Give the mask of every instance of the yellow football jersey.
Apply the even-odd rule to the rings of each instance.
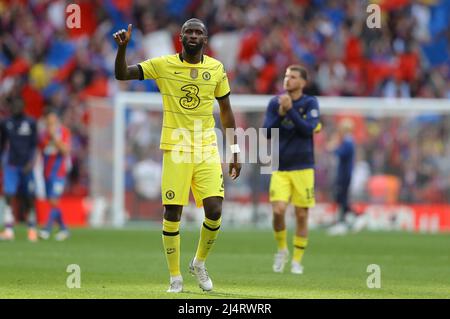
[[[138,64],[142,69],[143,79],[154,79],[160,91],[163,101],[163,121],[160,148],[164,150],[177,150],[189,152],[199,149],[203,152],[217,147],[217,138],[214,130],[215,122],[213,115],[214,100],[226,97],[231,93],[226,72],[221,62],[204,54],[201,63],[191,64],[182,59],[181,54],[173,54],[147,60]]]

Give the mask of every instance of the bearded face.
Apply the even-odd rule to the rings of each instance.
[[[182,42],[184,49],[188,55],[196,55],[199,51],[203,49],[204,45],[204,43],[203,41],[199,41],[197,42],[192,40],[185,36],[183,37],[182,38]]]
[[[188,22],[183,25],[182,30],[180,36],[183,47],[186,53],[190,55],[195,55],[201,51],[204,47],[207,42],[207,32],[205,27],[203,23],[197,22]]]

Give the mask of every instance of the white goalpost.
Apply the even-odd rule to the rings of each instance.
[[[162,112],[162,99],[159,93],[121,92],[114,96],[113,101],[109,100],[97,99],[90,101],[92,118],[90,131],[90,162],[91,196],[93,200],[93,213],[91,219],[91,224],[100,226],[106,224],[116,227],[122,227],[128,219],[125,207],[126,181],[125,168],[127,164],[126,154],[127,144],[127,117],[130,110],[140,110],[148,112]],[[376,118],[381,117],[413,117],[423,114],[429,114],[450,115],[450,100],[442,99],[399,99],[377,98],[341,97],[318,97],[321,115],[350,114],[359,114],[363,116]],[[232,95],[230,97],[234,113],[254,113],[262,116],[272,95]],[[110,162],[102,147],[106,149],[110,146]],[[102,187],[98,185],[104,185],[106,190],[97,191]],[[218,112],[217,104],[214,112]],[[102,122],[102,127],[96,124]],[[107,137],[111,141],[104,141]]]

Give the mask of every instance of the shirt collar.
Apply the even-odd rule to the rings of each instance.
[[[178,54],[178,55],[181,62],[184,62],[184,60],[181,53]],[[203,65],[204,59],[204,55],[202,54],[200,63],[202,63]],[[188,63],[187,61],[186,63]]]

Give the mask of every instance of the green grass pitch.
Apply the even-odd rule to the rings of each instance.
[[[431,235],[406,233],[366,232],[339,237],[329,237],[322,231],[312,231],[304,260],[305,273],[301,275],[290,274],[288,266],[284,274],[274,274],[271,269],[274,247],[273,234],[267,230],[232,230],[224,227],[206,265],[215,285],[214,292],[205,293],[200,290],[187,269],[189,261],[195,251],[199,231],[181,229],[182,248],[181,263],[185,286],[182,294],[167,294],[168,276],[162,247],[160,230],[155,228],[114,230],[73,229],[71,238],[65,242],[45,241],[30,244],[26,239],[26,229],[20,226],[17,230],[15,242],[0,242],[0,298],[203,298],[359,298],[450,298],[450,238],[449,234]],[[65,281],[69,275],[66,271],[68,264],[78,264],[81,268],[81,288],[68,289]],[[381,266],[381,289],[368,289],[366,282],[369,275],[367,267],[370,263]]]

